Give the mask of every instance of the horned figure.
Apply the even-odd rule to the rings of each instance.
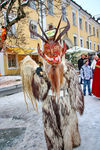
[[[41,27],[40,25],[39,25],[44,37],[33,31],[32,28],[31,23],[29,28],[32,33],[36,36],[40,38],[41,38],[44,43],[44,50],[42,51],[40,50],[40,46],[38,43],[38,52],[43,59],[43,68],[42,77],[39,76],[36,72],[38,66],[35,61],[34,61],[28,56],[22,61],[21,66],[21,72],[24,95],[26,100],[26,96],[28,96],[32,103],[35,110],[37,110],[37,105],[36,101],[42,101],[43,122],[44,124],[44,133],[47,145],[48,150],[72,150],[74,146],[75,147],[80,145],[80,136],[78,128],[78,121],[76,111],[77,111],[81,114],[83,113],[84,107],[84,98],[82,92],[81,85],[80,87],[78,76],[75,70],[71,64],[66,60],[65,61],[64,55],[66,51],[66,45],[64,41],[63,42],[63,49],[62,47],[59,42],[58,42],[65,33],[69,30],[70,26],[68,19],[66,17],[67,25],[59,35],[56,39],[57,33],[61,22],[61,18],[58,25],[58,27],[54,30],[50,30],[45,33]]]
[[[52,28],[48,31],[45,33],[42,29],[40,25],[39,23],[39,25],[42,32],[45,38],[45,39],[41,36],[35,32],[33,32],[31,24],[30,25],[30,31],[35,35],[39,37],[45,42],[44,46],[44,50],[43,53],[40,49],[40,45],[38,43],[38,52],[43,58],[44,59],[48,62],[47,63],[51,64],[51,66],[49,70],[46,70],[47,74],[48,72],[48,77],[51,83],[52,91],[54,94],[55,92],[56,97],[59,98],[59,93],[60,87],[62,83],[63,73],[63,68],[64,70],[62,63],[61,65],[63,55],[65,54],[67,47],[66,49],[66,45],[64,41],[63,42],[63,49],[61,46],[58,42],[65,33],[69,30],[70,26],[69,22],[66,18],[67,22],[67,26],[65,28],[56,39],[57,33],[59,29],[62,17],[61,18],[58,25],[57,29],[53,29],[52,31]]]

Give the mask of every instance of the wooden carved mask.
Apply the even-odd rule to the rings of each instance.
[[[37,48],[38,50],[38,52],[41,57],[46,60],[46,62],[50,64],[51,65],[48,72],[47,72],[49,80],[50,80],[51,84],[51,88],[53,93],[55,93],[55,95],[59,100],[60,88],[63,81],[63,75],[64,67],[62,63],[61,63],[63,55],[64,55],[67,49],[65,42],[63,40],[63,49],[61,46],[59,42],[58,42],[65,33],[69,30],[70,26],[68,19],[66,17],[67,25],[62,32],[58,35],[57,40],[56,37],[61,21],[61,18],[58,25],[58,26],[55,31],[53,36],[49,37],[46,34],[41,27],[39,23],[39,25],[41,30],[45,37],[45,38],[32,30],[31,25],[30,26],[30,31],[36,36],[42,39],[43,42],[44,40],[44,49],[45,50],[41,51],[39,43]],[[48,68],[45,69],[48,70]]]
[[[58,24],[57,28],[56,28],[53,36],[49,37],[47,35],[43,30],[40,25],[39,23],[39,25],[42,32],[44,36],[44,37],[38,34],[38,33],[33,31],[32,28],[31,22],[29,27],[30,31],[31,32],[36,36],[42,39],[43,42],[44,40],[44,51],[42,51],[40,50],[40,46],[38,43],[38,48],[37,46],[38,52],[43,58],[44,59],[50,64],[53,65],[61,63],[62,59],[62,57],[65,53],[67,49],[65,42],[63,40],[63,49],[61,46],[58,41],[59,41],[64,34],[69,30],[70,26],[68,19],[66,17],[67,27],[66,25],[64,29],[58,36],[56,40],[56,36],[61,22],[62,16]]]

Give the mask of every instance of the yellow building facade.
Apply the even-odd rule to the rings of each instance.
[[[25,6],[26,17],[11,27],[11,29],[13,32],[14,36],[9,32],[7,37],[6,44],[6,52],[4,53],[0,53],[0,71],[1,75],[12,75],[19,74],[20,62],[26,55],[30,55],[34,60],[38,62],[40,59],[37,52],[37,44],[39,43],[41,47],[42,50],[43,48],[43,43],[41,40],[30,33],[29,28],[30,22],[32,25],[33,29],[41,35],[42,34],[38,24],[38,19],[40,22],[45,32],[51,24],[56,28],[58,24],[61,17],[62,15],[62,20],[58,35],[62,31],[66,25],[66,17],[67,17],[70,23],[70,30],[66,33],[62,39],[65,40],[67,47],[70,48],[74,46],[77,46],[91,49],[95,51],[100,50],[100,25],[89,13],[82,9],[82,7],[77,4],[73,1],[68,0],[68,2],[67,2],[63,0],[58,7],[54,7],[58,5],[52,0],[45,0],[45,4],[50,8],[46,11],[47,12],[39,10],[37,14],[35,3],[30,3],[30,6],[26,7]],[[30,1],[33,2],[32,0]]]

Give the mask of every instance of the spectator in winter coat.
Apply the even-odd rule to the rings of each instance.
[[[85,59],[88,59],[88,63],[89,61],[88,65],[91,66],[91,58],[90,54],[86,54],[88,55],[85,55]]]
[[[81,67],[82,67],[84,63],[83,64],[85,57],[85,56],[86,55],[82,54],[80,59],[78,61],[78,68],[80,73]],[[82,84],[82,77],[80,80],[80,84]]]
[[[89,67],[89,63],[88,59],[86,60],[84,60],[84,64],[81,69],[81,77],[84,81],[83,86],[83,93],[85,97],[86,93],[86,86],[88,86],[88,93],[91,97],[91,94],[92,96],[90,86],[90,82],[92,78],[92,70],[90,66]]]
[[[39,63],[39,67],[37,67],[36,72],[39,77],[43,77],[43,73],[42,66],[43,65],[40,61]]]

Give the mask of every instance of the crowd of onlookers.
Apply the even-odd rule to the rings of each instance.
[[[83,93],[85,97],[86,93],[86,85],[88,88],[88,93],[91,97],[92,95],[92,94],[98,97],[100,97],[99,95],[100,95],[100,94],[99,94],[95,94],[94,90],[95,92],[95,90],[100,92],[100,52],[98,52],[98,54],[94,56],[92,56],[92,57],[88,55],[82,54],[80,59],[78,61],[78,67],[80,74],[80,84],[83,84]],[[91,79],[95,80],[95,83],[93,80],[92,86],[92,90],[90,86],[91,84]],[[98,80],[98,83],[96,83],[96,80]],[[95,78],[99,77],[98,78],[98,79]]]

